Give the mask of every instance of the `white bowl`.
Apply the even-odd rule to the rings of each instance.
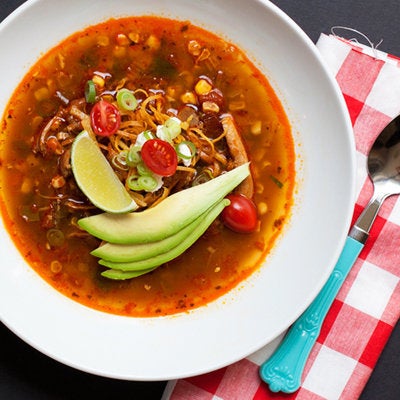
[[[163,380],[199,374],[214,370],[239,360],[269,343],[286,329],[305,309],[319,292],[332,270],[342,248],[353,210],[355,161],[353,138],[346,107],[336,83],[323,64],[314,45],[290,18],[268,1],[254,0],[154,0],[150,1],[126,0],[70,0],[61,4],[52,0],[30,0],[2,22],[0,29],[0,40],[2,89],[0,95],[0,111],[1,115],[12,92],[29,68],[41,54],[69,35],[86,26],[114,17],[133,15],[155,14],[177,19],[190,20],[194,23],[223,36],[243,49],[269,79],[286,111],[292,126],[297,156],[297,183],[293,215],[283,234],[263,267],[240,286],[215,302],[187,313],[158,318],[132,318],[106,314],[85,307],[59,294],[39,277],[23,260],[2,225],[0,229],[0,246],[2,253],[0,272],[0,315],[2,322],[26,342],[47,355],[72,367],[103,376],[136,380]]]

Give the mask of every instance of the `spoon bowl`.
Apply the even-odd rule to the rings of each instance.
[[[388,195],[395,194],[400,194],[400,116],[399,116],[390,122],[378,137],[374,143],[369,154],[367,163],[370,176],[375,185],[381,187]]]
[[[353,227],[350,232],[349,236],[364,244],[368,238],[371,227],[385,199],[390,196],[400,194],[400,114],[388,124],[379,135],[372,146],[367,159],[367,165],[369,176],[374,185],[374,191],[373,196]]]

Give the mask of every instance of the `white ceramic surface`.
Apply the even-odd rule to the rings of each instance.
[[[169,317],[142,319],[109,315],[86,308],[61,295],[39,278],[21,258],[0,221],[0,245],[2,257],[0,268],[0,319],[17,335],[40,351],[61,362],[85,371],[109,377],[138,380],[162,380],[199,374],[219,368],[241,359],[270,342],[281,333],[299,316],[318,293],[332,270],[345,239],[353,208],[355,164],[352,133],[345,105],[336,84],[322,63],[315,47],[302,31],[283,13],[268,1],[246,0],[140,0],[70,0],[62,3],[51,0],[30,0],[0,24],[1,78],[0,115],[15,87],[38,56],[75,31],[113,16],[154,14],[190,21],[223,36],[243,49],[268,77],[282,102],[291,122],[296,145],[298,182],[293,216],[282,236],[261,270],[229,294],[209,305],[190,312]]]

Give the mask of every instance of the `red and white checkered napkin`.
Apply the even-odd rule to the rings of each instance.
[[[323,325],[320,336],[311,353],[304,372],[301,389],[292,394],[273,394],[258,376],[258,367],[272,351],[271,345],[251,356],[225,368],[201,376],[169,382],[163,400],[253,400],[276,399],[343,399],[353,400],[360,395],[393,328],[400,316],[400,201],[398,196],[393,196],[385,202],[373,227],[369,239],[334,302]],[[384,53],[334,36],[321,35],[317,46],[337,80],[347,103],[354,130],[357,152],[357,180],[358,194],[354,215],[354,220],[366,205],[372,193],[372,185],[367,176],[366,167],[366,155],[375,138],[391,119],[400,114],[400,60]]]

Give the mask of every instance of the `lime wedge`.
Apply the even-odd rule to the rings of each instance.
[[[112,213],[125,213],[133,210],[137,208],[137,204],[130,196],[122,183],[118,178],[108,161],[96,143],[89,135],[87,131],[82,131],[75,139],[72,145],[71,152],[71,164],[73,173],[76,181],[79,187],[82,191],[95,206],[104,211]]]

